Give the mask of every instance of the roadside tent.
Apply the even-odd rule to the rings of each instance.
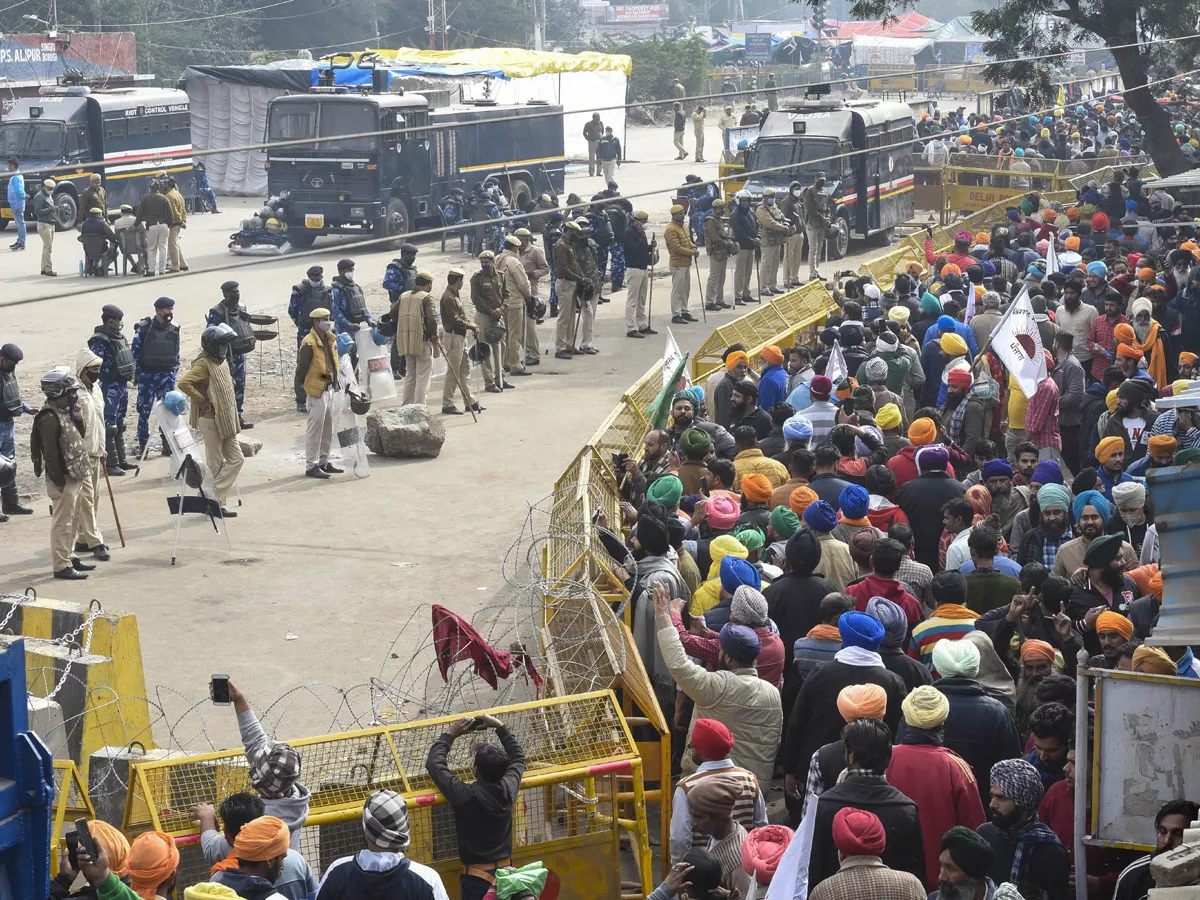
[[[851,60],[851,66],[897,66],[911,68],[914,64],[915,55],[931,45],[930,40],[911,37],[877,36],[855,36],[853,42]]]
[[[892,37],[905,36],[912,36],[923,28],[938,24],[935,20],[912,11],[907,11],[890,20],[846,21],[838,23],[836,37],[840,39],[863,36],[888,36]]]
[[[936,52],[941,54],[941,64],[985,63],[990,61],[983,51],[983,44],[991,38],[974,31],[970,16],[958,16],[944,23],[934,22],[915,32],[915,36],[923,37],[932,42],[931,46],[920,52],[915,59],[918,66],[934,65],[936,61]]]

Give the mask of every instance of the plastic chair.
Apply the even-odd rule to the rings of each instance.
[[[250,314],[249,319],[257,344],[259,352],[259,374],[260,388],[263,383],[263,369],[262,360],[264,343],[270,341],[279,339],[280,334],[277,324],[279,320],[278,317],[261,314]],[[277,343],[280,378],[286,384],[287,378],[283,368],[281,343]]]

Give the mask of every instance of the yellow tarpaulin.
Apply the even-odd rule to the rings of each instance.
[[[589,52],[573,54],[526,50],[515,48],[480,48],[443,51],[433,51],[414,48],[400,48],[393,50],[385,49],[373,50],[382,57],[408,63],[426,63],[444,65],[457,65],[501,69],[508,78],[520,78],[553,73],[598,71],[619,71],[631,75],[632,64],[630,56]]]

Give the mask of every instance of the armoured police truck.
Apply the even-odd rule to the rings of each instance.
[[[913,142],[914,126],[911,109],[904,103],[875,100],[844,102],[822,100],[794,103],[769,114],[746,160],[747,172],[769,171],[749,177],[744,186],[756,200],[768,186],[783,194],[794,180],[806,188],[820,171],[826,172],[826,190],[830,195],[829,256],[838,260],[847,254],[851,238],[880,237],[886,244],[894,228],[912,217],[914,210]]]
[[[484,100],[433,108],[424,95],[379,89],[388,82],[383,69],[369,92],[331,86],[313,87],[310,93],[277,97],[270,102],[268,113],[268,193],[280,200],[280,219],[287,224],[291,245],[307,248],[318,235],[363,233],[400,237],[415,227],[442,225],[438,201],[456,187],[470,191],[471,185],[495,176],[514,207],[544,192],[562,192],[565,163],[562,107],[536,102],[507,106]]]
[[[45,177],[55,179],[56,228],[68,231],[88,212],[79,208],[79,198],[94,172],[100,174],[106,193],[107,212],[117,212],[122,204],[136,206],[154,177],[168,175],[175,178],[184,197],[194,194],[188,95],[182,90],[139,88],[96,90],[77,85],[41,88],[39,96],[17,100],[0,125],[0,158],[17,157],[29,196],[39,190]],[[0,180],[0,228],[6,227],[14,214],[7,200],[7,177]],[[32,210],[27,203],[26,216],[31,218]]]

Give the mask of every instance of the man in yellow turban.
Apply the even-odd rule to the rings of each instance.
[[[290,832],[286,823],[274,816],[262,816],[244,824],[234,840],[233,854],[237,861],[237,868],[218,872],[211,877],[213,882],[231,888],[241,897],[260,896],[265,888],[272,886],[279,880],[290,844]]]
[[[1133,671],[1146,674],[1165,675],[1178,675],[1178,668],[1175,662],[1160,648],[1143,645],[1134,650],[1133,661]]]
[[[1094,668],[1116,669],[1121,646],[1132,639],[1134,632],[1134,626],[1131,620],[1117,612],[1106,610],[1099,615],[1095,623],[1095,629],[1102,653],[1092,656],[1088,664]]]
[[[974,830],[985,821],[980,791],[971,767],[953,751],[942,745],[943,727],[950,708],[948,697],[932,685],[921,685],[910,692],[902,703],[904,723],[900,728],[886,774],[887,782],[916,803],[925,852],[926,870],[924,881],[927,889],[934,889],[939,878],[942,835],[958,825]]]
[[[1179,353],[1178,366],[1178,374],[1180,379],[1192,379],[1196,377],[1194,369],[1198,358],[1197,354],[1185,351]]]

